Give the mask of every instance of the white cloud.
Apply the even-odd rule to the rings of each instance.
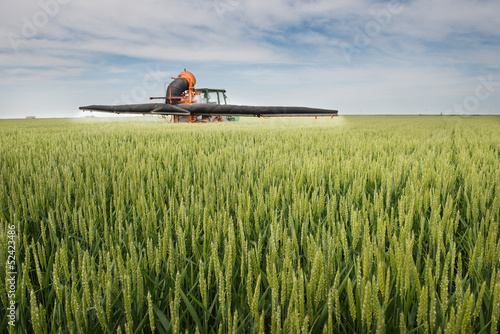
[[[4,89],[38,91],[41,83],[46,85],[71,86],[73,91],[86,92],[93,82],[97,85],[107,85],[99,98],[105,101],[107,93],[112,100],[122,90],[128,91],[141,79],[147,64],[159,64],[169,78],[186,66],[195,68],[206,77],[201,81],[242,86],[234,90],[238,101],[247,99],[242,95],[254,86],[267,103],[277,102],[271,95],[281,94],[284,100],[303,105],[314,104],[331,107],[330,93],[342,104],[357,110],[376,101],[380,104],[392,98],[424,101],[461,99],[468,85],[473,85],[478,75],[499,74],[498,55],[500,51],[500,22],[497,18],[500,8],[498,1],[430,0],[405,1],[401,11],[391,16],[389,21],[381,25],[376,16],[389,8],[391,2],[360,0],[313,0],[291,1],[238,0],[176,1],[147,0],[142,2],[111,0],[107,1],[43,0],[37,2],[24,1],[3,2],[0,15],[0,84]],[[357,47],[349,62],[339,45],[344,42],[352,45],[372,22],[379,22],[380,27],[364,47]],[[47,4],[59,3],[59,8],[51,7],[53,15],[47,15],[47,22],[37,23]],[[34,24],[37,31],[33,36],[24,36],[29,24]],[[12,48],[13,34],[21,38],[17,53]],[[306,95],[320,91],[318,98],[312,99]],[[437,101],[434,108],[441,108],[442,102]]]

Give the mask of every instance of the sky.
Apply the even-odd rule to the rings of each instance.
[[[199,1],[142,0],[1,0],[0,5],[0,118],[49,117],[83,117],[79,105],[149,103],[149,96],[164,96],[165,85],[186,68],[197,77],[197,87],[225,88],[231,104],[301,106],[337,109],[343,115],[360,114],[500,114],[500,2],[496,0],[400,0],[393,1],[345,0],[210,0]]]

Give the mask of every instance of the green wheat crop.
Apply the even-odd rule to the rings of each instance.
[[[123,121],[16,120],[0,122],[0,331],[18,333],[270,333],[404,332],[418,333],[499,332],[500,326],[500,119],[496,117],[341,117],[304,124],[275,122],[195,125]],[[16,326],[8,326],[7,243],[9,226],[16,226]]]

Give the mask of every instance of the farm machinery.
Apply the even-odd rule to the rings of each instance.
[[[338,110],[288,106],[284,107],[276,106],[261,106],[227,105],[226,89],[195,88],[196,78],[191,72],[184,70],[167,86],[165,97],[150,97],[151,100],[157,99],[166,100],[162,103],[154,103],[119,105],[93,105],[80,107],[79,110],[84,110],[122,114],[144,114],[164,116],[172,116],[173,123],[186,122],[191,123],[233,121],[238,120],[240,116],[272,117],[325,116],[337,116]]]

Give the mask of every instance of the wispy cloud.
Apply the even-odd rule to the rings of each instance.
[[[492,75],[495,80],[500,76],[498,57],[500,53],[500,3],[495,0],[468,1],[464,0],[410,0],[390,1],[342,0],[333,2],[328,0],[277,1],[249,0],[168,1],[148,0],[142,2],[110,0],[106,1],[42,0],[35,2],[24,1],[2,2],[0,16],[0,83],[4,101],[10,99],[9,90],[41,91],[41,84],[61,87],[70,86],[81,94],[81,100],[96,96],[104,100],[107,93],[110,101],[136,87],[147,73],[147,67],[161,65],[168,79],[187,66],[205,76],[205,82],[232,86],[236,101],[250,101],[244,94],[249,91],[258,91],[263,103],[277,103],[273,95],[282,96],[283,104],[290,103],[337,108],[339,104],[349,111],[372,110],[402,110],[405,98],[416,106],[411,108],[436,112],[468,96],[467,89],[480,76]],[[48,104],[58,100],[55,96],[41,100]],[[0,104],[0,116],[6,116],[4,109]],[[496,101],[496,90],[488,101]],[[54,110],[54,105],[47,105],[45,110]],[[92,86],[99,87],[98,93],[92,90]]]

